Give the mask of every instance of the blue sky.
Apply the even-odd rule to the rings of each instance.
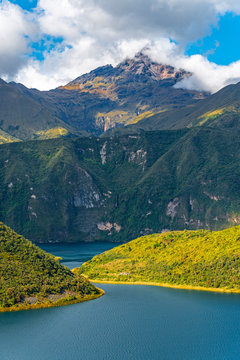
[[[37,5],[38,0],[11,0],[10,2],[14,4],[16,4],[20,6],[24,9],[26,10],[30,10],[34,9]]]
[[[205,55],[211,61],[217,64],[222,65],[228,65],[231,63],[240,59],[240,17],[231,12],[227,12],[227,13],[219,17],[218,25],[211,28],[211,34],[199,39],[193,43],[187,44],[186,49],[186,54],[190,55],[197,54]]]
[[[228,83],[240,81],[240,48],[239,44],[240,22],[240,3],[234,0],[120,0],[53,0],[0,0],[0,76],[8,81],[12,80],[21,82],[30,87],[36,87],[40,89],[47,89],[61,85],[94,68],[109,63],[115,65],[126,57],[132,57],[137,52],[143,49],[153,60],[184,68],[194,74],[191,78],[180,84],[185,87],[214,92]]]

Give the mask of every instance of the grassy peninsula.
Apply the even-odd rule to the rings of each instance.
[[[78,274],[74,274],[67,268],[63,266],[51,255],[40,249],[29,241],[16,233],[2,223],[0,223],[0,312],[22,310],[70,304],[92,299],[100,296],[103,292],[94,286],[84,277]]]
[[[233,292],[240,292],[240,225],[232,228],[215,232],[205,230],[191,231],[177,231],[144,236],[99,255],[84,264],[77,272],[82,273],[92,280],[101,282],[147,284],[191,289]]]

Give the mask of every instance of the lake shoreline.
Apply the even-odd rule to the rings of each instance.
[[[210,288],[197,286],[185,285],[179,285],[160,283],[152,282],[134,281],[136,282],[124,281],[118,281],[104,280],[88,279],[91,283],[102,284],[106,284],[127,285],[138,285],[155,286],[169,288],[184,290],[204,291],[221,293],[225,293],[234,294],[232,293],[240,294],[240,289],[236,289],[216,288]]]
[[[12,312],[23,311],[40,309],[47,308],[64,306],[76,304],[88,301],[97,299],[104,295],[104,290],[97,288],[99,290],[99,294],[88,295],[84,297],[80,297],[80,296],[70,300],[71,299],[63,298],[58,300],[54,302],[49,301],[33,304],[17,304],[13,306],[4,308],[0,306],[0,313]]]

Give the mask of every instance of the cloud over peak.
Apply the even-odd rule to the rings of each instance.
[[[240,77],[240,62],[224,67],[210,62],[202,55],[188,56],[184,55],[185,44],[203,37],[211,32],[211,27],[217,25],[219,15],[229,11],[233,11],[240,15],[240,7],[235,0],[138,0],[133,1],[125,0],[120,1],[114,0],[59,0],[55,2],[47,0],[39,0],[36,9],[30,12],[26,11],[8,1],[4,0],[0,5],[0,75],[7,79],[22,82],[28,86],[43,89],[47,89],[67,83],[74,78],[99,66],[110,63],[115,65],[125,58],[133,56],[137,52],[148,46],[148,53],[154,60],[193,72],[194,76],[183,81],[179,86],[214,92],[232,80]],[[29,56],[32,44],[41,40],[45,46],[42,51],[43,60],[35,56]]]

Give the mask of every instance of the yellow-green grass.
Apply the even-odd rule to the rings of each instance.
[[[218,288],[212,288],[200,286],[182,285],[178,285],[162,283],[155,282],[135,281],[115,281],[99,280],[86,278],[91,282],[92,282],[96,284],[104,284],[125,285],[137,285],[150,286],[154,286],[170,288],[184,290],[205,291],[215,292],[224,293],[234,293],[238,294],[240,293],[240,289],[236,289]]]
[[[57,138],[65,136],[67,136],[69,132],[68,131],[67,129],[60,127],[55,127],[57,128],[52,128],[48,130],[44,130],[36,132],[36,134],[38,137],[38,139],[50,139]]]
[[[5,312],[12,312],[28,310],[42,309],[43,308],[57,307],[76,304],[79,303],[96,299],[104,295],[105,292],[102,289],[98,288],[96,289],[100,290],[98,294],[94,294],[83,296],[85,297],[79,296],[74,296],[68,295],[64,298],[62,298],[56,301],[52,301],[48,299],[43,299],[34,304],[29,304],[25,303],[21,304],[17,304],[13,306],[9,307],[0,307],[0,313]]]
[[[154,115],[155,114],[154,111],[149,110],[147,111],[142,113],[135,117],[133,117],[132,121],[128,122],[131,124],[135,124],[139,122],[140,121],[145,118],[146,119]]]
[[[213,111],[210,111],[204,114],[199,117],[200,122],[199,123],[200,127],[202,125],[209,120],[212,120],[223,114],[223,113],[227,110],[223,108],[221,109],[217,109]]]
[[[191,231],[180,231],[157,234],[142,237],[120,246],[95,257],[86,263],[79,269],[79,273],[82,273],[94,282],[103,282],[152,285],[164,286],[185,289],[205,290],[227,292],[240,292],[240,225],[223,231],[213,232],[205,230]]]
[[[106,129],[105,130],[110,128],[114,126],[114,124],[118,123],[119,124],[135,124],[142,120],[142,119],[147,118],[152,116],[156,113],[155,108],[151,110],[145,111],[136,116],[135,112],[118,110],[114,110],[106,113],[100,113],[102,112],[97,113],[96,118],[97,122],[98,121],[102,118],[106,119],[105,120],[105,125]]]
[[[16,139],[18,138],[12,136],[6,132],[2,130],[0,130],[0,144],[11,143],[15,142],[19,142],[22,140]]]

